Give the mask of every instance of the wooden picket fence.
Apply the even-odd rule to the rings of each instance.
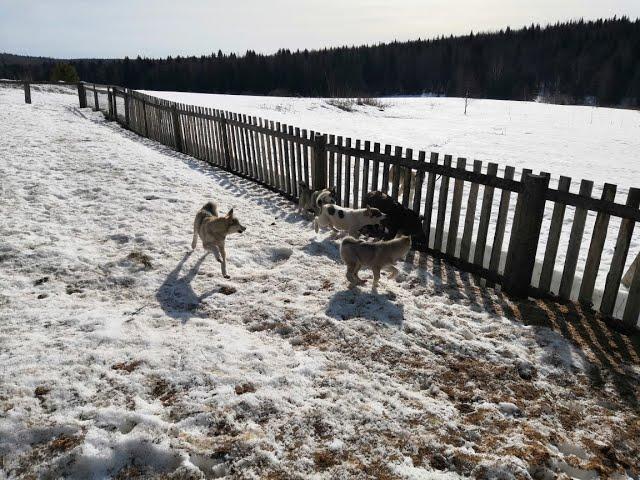
[[[625,205],[614,202],[616,185],[605,184],[601,198],[592,198],[593,181],[582,180],[578,194],[569,192],[570,178],[560,177],[557,188],[549,188],[549,174],[536,175],[526,168],[518,181],[514,177],[515,169],[507,166],[500,177],[498,165],[490,162],[482,174],[482,162],[475,160],[471,171],[466,168],[466,159],[458,157],[454,167],[451,155],[429,154],[396,147],[319,133],[263,119],[220,110],[172,102],[120,87],[80,83],[78,89],[80,106],[103,110],[107,116],[140,135],[258,183],[293,200],[298,198],[298,182],[303,180],[315,188],[336,187],[339,204],[358,208],[369,190],[382,190],[421,215],[425,239],[422,249],[519,297],[530,296],[536,297],[557,296],[551,292],[552,277],[558,266],[562,271],[557,297],[570,301],[588,211],[597,212],[577,301],[590,308],[593,304],[594,288],[602,259],[610,217],[619,217],[621,221],[599,307],[602,316],[612,318],[635,225],[640,219],[640,189],[630,188]],[[636,328],[640,309],[640,271],[639,267],[633,274],[620,326]],[[558,247],[568,205],[575,208],[564,265],[557,265]],[[542,240],[544,256],[537,285],[532,284],[537,249]],[[540,238],[547,202],[553,206],[547,238]],[[516,195],[515,212],[507,226],[512,193]],[[494,235],[489,239],[489,224],[495,223]],[[466,203],[466,214],[461,218],[463,199]],[[498,209],[492,207],[499,194]]]

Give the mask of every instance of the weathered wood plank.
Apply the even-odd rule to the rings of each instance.
[[[371,141],[364,141],[364,151],[365,153],[363,157],[363,170],[362,168],[363,175],[362,184],[361,205],[364,206],[365,199],[366,195],[369,191],[369,171],[370,165],[367,154],[370,152],[371,145]]]
[[[479,184],[475,183],[471,183],[470,186],[464,225],[462,239],[461,238],[460,257],[462,260],[469,261],[470,250],[472,239],[473,229],[475,221],[475,215],[479,188]],[[482,162],[478,160],[474,160],[473,171],[477,173],[481,173],[482,167]]]
[[[400,177],[403,170],[397,163],[394,163],[392,179],[392,192],[391,194],[392,198],[398,201],[399,195]],[[394,150],[394,159],[402,161],[402,147],[396,146]]]
[[[496,222],[496,228],[493,241],[490,259],[489,270],[497,274],[499,269],[500,262],[502,255],[502,248],[503,244],[508,212],[510,203],[511,192],[507,190],[502,190],[499,206],[498,215]],[[507,166],[505,169],[504,178],[509,180],[513,179],[515,172],[515,168],[511,166]]]
[[[438,208],[436,224],[436,229],[434,241],[434,250],[442,251],[442,244],[444,229],[444,225],[446,217],[446,210],[448,199],[449,176],[440,176],[440,185],[438,203]],[[450,167],[452,162],[452,156],[447,154],[444,158],[444,164],[446,167]]]
[[[545,249],[545,253],[540,278],[538,288],[544,292],[550,292],[557,254],[566,207],[565,203],[555,201],[552,215],[548,237]],[[561,176],[559,180],[558,187],[558,191],[568,191],[570,187],[571,179],[570,177]]]
[[[336,200],[339,204],[344,206],[343,199],[343,182],[342,178],[343,174],[343,157],[341,153],[337,153],[336,156]],[[343,136],[338,136],[336,140],[336,144],[342,145],[343,140]]]
[[[579,302],[591,306],[592,304],[592,298],[599,267],[608,229],[610,216],[607,214],[599,212],[596,217],[583,275],[578,298]],[[602,193],[601,198],[606,201],[613,201],[615,197],[617,186],[612,184],[605,183]]]
[[[328,152],[328,160],[329,164],[328,171],[329,178],[328,179],[328,184],[329,188],[336,187],[336,177],[335,179],[336,171],[336,156],[335,152]],[[328,138],[328,144],[335,144],[335,135],[331,134]]]
[[[488,231],[490,220],[495,187],[486,185],[484,187],[480,216],[476,238],[476,242],[474,254],[474,264],[484,267],[484,261]],[[487,175],[493,177],[497,176],[498,165],[495,163],[489,163],[487,167]]]
[[[353,179],[353,208],[359,208],[359,202],[360,184],[359,186],[360,178],[360,156],[356,155],[354,158]],[[361,144],[359,139],[356,139],[355,146],[355,150],[360,150]]]
[[[352,207],[351,182],[351,155],[347,155],[345,159],[345,164],[344,193],[345,207]],[[350,149],[351,145],[351,137],[346,137],[345,142],[346,146]]]
[[[422,197],[422,189],[424,181],[424,170],[418,169],[416,172],[415,190],[414,194],[413,203],[411,208],[417,213],[420,214],[420,208]],[[426,155],[425,151],[418,151],[418,163],[425,163]]]
[[[309,147],[305,142],[303,150],[304,170],[304,180],[306,184],[310,186],[309,169]],[[306,129],[302,129],[302,136],[305,141],[309,141],[308,135]]]
[[[572,225],[567,252],[560,284],[559,292],[559,296],[569,301],[573,284],[580,248],[582,241],[587,213],[587,210],[580,208],[576,208]],[[585,196],[591,196],[593,186],[593,182],[588,180],[582,180],[580,186],[580,195]]]
[[[372,184],[371,189],[373,191],[377,191],[379,188],[378,184],[380,164],[378,160],[373,161],[372,169],[371,184]],[[377,156],[380,152],[380,143],[376,142],[375,141],[373,151],[373,157],[377,159]]]
[[[384,152],[384,160],[382,166],[382,180],[381,191],[386,194],[390,193],[389,192],[389,173],[390,165],[389,160],[391,156],[391,145],[385,145]]]
[[[635,225],[635,221],[630,219],[622,219],[609,272],[606,279],[605,287],[600,307],[600,312],[605,316],[611,316],[613,312],[620,285],[622,275]],[[631,188],[628,194],[626,206],[637,209],[640,204],[640,189],[635,188]]]
[[[300,141],[295,143],[297,172],[296,190],[299,198],[300,192],[299,183],[303,180],[304,176],[303,168],[302,151],[303,147]],[[300,128],[296,127],[294,133],[297,138],[301,136]]]
[[[295,142],[289,141],[290,174],[291,184],[291,194],[296,198],[298,198],[298,185],[296,179],[297,175],[296,170],[295,146]],[[294,127],[289,125],[288,130],[288,134],[294,137]]]
[[[460,214],[464,184],[464,181],[459,179],[455,179],[454,184],[450,219],[447,240],[446,253],[452,256],[455,256],[456,245],[459,226]],[[458,158],[456,169],[465,170],[466,166],[466,158]],[[404,191],[408,194],[408,189]]]
[[[434,198],[436,177],[434,173],[429,172],[428,176],[426,193],[423,226],[423,230],[425,237],[425,242],[428,248],[431,234],[431,222],[433,211],[433,202]],[[437,165],[439,153],[431,152],[430,157],[430,165]]]

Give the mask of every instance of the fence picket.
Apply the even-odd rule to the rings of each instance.
[[[371,185],[372,184],[371,191],[375,191],[379,190],[378,183],[380,163],[377,159],[377,156],[380,152],[380,143],[375,141],[373,150],[374,154],[374,159],[372,169]]]
[[[440,187],[439,194],[435,236],[434,241],[434,250],[438,251],[442,251],[442,245],[444,229],[444,225],[446,217],[446,211],[448,195],[449,180],[449,176],[442,175],[440,179]],[[444,158],[444,166],[450,168],[452,163],[452,156],[447,154]]]
[[[609,223],[610,216],[602,212],[598,212],[595,222],[586,261],[578,298],[579,302],[591,306],[593,293],[605,242]],[[617,188],[616,185],[605,183],[603,189],[601,198],[606,201],[614,201]]]
[[[582,208],[576,208],[574,215],[564,267],[559,290],[559,296],[569,301],[573,284],[580,248],[582,241],[587,213],[587,210]],[[580,186],[579,195],[590,198],[593,186],[593,182],[588,180],[582,180]]]
[[[417,214],[420,214],[420,206],[422,198],[422,189],[424,181],[424,173],[425,173],[423,169],[418,169],[416,172],[415,190],[412,208]],[[425,164],[426,155],[425,151],[418,151],[418,163]]]
[[[502,190],[499,206],[498,215],[496,223],[496,228],[493,241],[490,259],[489,270],[494,273],[498,274],[499,272],[500,261],[502,256],[502,248],[503,244],[508,212],[510,203],[511,192],[507,190]],[[509,180],[513,179],[515,172],[515,168],[511,166],[507,166],[505,169],[504,178]]]
[[[470,250],[472,238],[473,229],[475,221],[475,215],[479,188],[479,184],[472,182],[470,186],[464,225],[463,233],[461,241],[460,254],[459,256],[462,260],[469,261]],[[477,173],[481,173],[482,167],[482,162],[478,160],[474,160],[473,171]]]
[[[429,240],[431,236],[431,222],[433,210],[433,203],[435,191],[435,186],[436,178],[435,173],[429,171],[428,175],[424,214],[423,226],[423,230],[427,247],[429,246]],[[439,154],[435,152],[431,152],[430,157],[430,165],[437,165]]]
[[[451,210],[447,240],[446,253],[452,256],[455,256],[457,237],[459,225],[461,207],[464,182],[462,179],[455,178]],[[456,168],[461,170],[465,170],[466,164],[466,158],[458,158]]]
[[[635,225],[635,220],[624,218],[621,223],[609,271],[607,277],[600,307],[600,312],[605,316],[611,316],[613,312],[623,272],[624,267]],[[637,209],[640,204],[640,189],[634,188],[630,188],[628,195],[626,205],[631,207]],[[635,293],[637,287],[632,280],[632,289]],[[635,305],[629,307],[631,312]],[[631,301],[636,301],[634,296]],[[634,281],[636,276],[634,274]]]
[[[479,221],[474,254],[474,264],[484,267],[484,259],[486,251],[486,243],[488,234],[488,230],[494,194],[494,187],[485,184],[483,191],[483,198],[481,208],[481,212]],[[487,175],[495,177],[497,176],[498,166],[496,163],[489,163],[487,167]]]
[[[371,145],[370,141],[364,141],[364,151],[366,152],[363,156],[363,173],[362,186],[361,205],[364,206],[366,194],[369,192],[369,170],[370,166],[369,162],[368,155],[370,151]]]
[[[357,154],[354,158],[353,186],[353,208],[359,208],[359,193],[360,171],[360,158]],[[356,138],[355,147],[356,150],[360,150],[361,144],[360,140]]]
[[[344,206],[348,207],[352,207],[351,196],[351,155],[345,155],[345,163],[344,172],[345,176],[344,181],[344,199],[345,201]],[[351,147],[351,138],[348,136],[345,140],[345,145],[348,149]]]

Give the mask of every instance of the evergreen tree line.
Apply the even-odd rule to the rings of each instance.
[[[567,103],[597,103],[601,105],[639,106],[640,98],[640,19],[615,18],[606,20],[565,22],[545,27],[534,25],[517,30],[508,29],[495,32],[366,46],[296,51],[283,49],[270,56],[248,51],[243,55],[217,53],[198,57],[169,57],[165,59],[127,58],[114,60],[82,59],[67,61],[84,81],[120,85],[136,89],[167,90],[236,94],[321,96],[385,96],[426,94],[501,99],[528,100],[541,96],[552,101]],[[0,78],[31,79],[50,79],[58,61],[53,59],[0,55]]]

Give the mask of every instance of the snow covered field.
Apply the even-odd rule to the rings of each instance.
[[[351,111],[346,111],[323,99],[220,95],[174,92],[145,92],[172,101],[216,108],[260,117],[315,131],[412,148],[417,158],[417,150],[434,151],[441,155],[452,154],[454,159],[459,156],[467,158],[467,169],[471,170],[474,159],[482,160],[484,172],[489,161],[499,164],[499,176],[503,176],[505,165],[516,167],[515,179],[520,178],[522,168],[532,168],[535,174],[544,171],[552,174],[551,185],[555,189],[560,175],[570,176],[572,180],[570,191],[578,193],[581,179],[594,180],[593,197],[600,198],[604,182],[618,185],[615,201],[625,204],[629,187],[640,187],[640,111],[508,101],[471,100],[464,116],[464,98],[379,98],[384,109],[353,103]],[[620,218],[612,217],[610,222],[593,298],[595,307],[599,306],[620,225]],[[568,206],[559,245],[551,291],[558,292],[575,209]],[[589,212],[572,290],[572,299],[577,299],[596,216],[596,212]],[[548,201],[533,276],[533,286],[538,284],[554,204]],[[635,229],[625,271],[640,251],[640,232]],[[503,259],[504,263],[516,202],[513,194],[506,229]],[[488,239],[493,239],[500,199],[499,191],[494,199]],[[628,290],[622,286],[614,312],[615,317],[622,318]],[[465,218],[469,185],[463,192],[461,219]],[[479,225],[480,207],[475,212],[475,226]],[[488,266],[490,253],[490,241],[485,256]],[[445,225],[445,245],[449,221],[448,214]],[[438,181],[435,196],[437,200],[440,186]],[[435,230],[435,213],[431,225]],[[423,197],[427,194],[425,181]]]
[[[89,110],[77,110],[77,96],[57,93],[33,95],[33,105],[25,105],[20,89],[0,90],[0,478],[359,478],[553,478],[555,473],[577,478],[638,478],[640,366],[638,339],[611,334],[598,323],[577,327],[576,313],[566,306],[513,304],[489,290],[479,289],[471,278],[421,255],[411,255],[397,281],[384,280],[377,295],[367,288],[347,290],[336,242],[325,233],[317,236],[291,203],[252,184],[131,134]],[[189,248],[193,215],[210,198],[225,211],[232,206],[248,231],[228,240],[230,280],[223,280],[215,260]],[[585,342],[572,343],[548,328],[524,325],[512,316],[534,324],[534,310],[554,319],[566,336],[584,336]]]

